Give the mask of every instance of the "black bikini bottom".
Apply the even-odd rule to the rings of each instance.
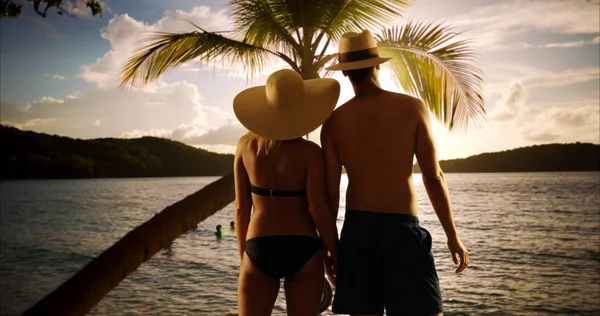
[[[246,253],[248,257],[257,268],[265,275],[273,279],[277,279],[290,277],[296,274],[304,265],[322,246],[321,240],[317,238],[313,237],[297,235],[276,235],[272,236],[263,236],[252,238],[246,241]]]

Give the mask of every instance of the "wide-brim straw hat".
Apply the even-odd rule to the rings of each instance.
[[[248,130],[260,136],[275,140],[285,140],[297,138],[304,136],[315,130],[326,121],[333,111],[338,100],[340,92],[340,86],[337,80],[328,78],[303,80],[300,74],[292,70],[284,69],[273,73],[267,78],[266,85],[249,88],[239,93],[233,100],[233,110],[240,123]]]
[[[325,69],[329,70],[351,70],[372,67],[383,63],[393,58],[379,56],[379,52],[376,41],[368,30],[364,30],[360,33],[352,32],[348,32],[342,35],[339,42],[339,46],[338,63]]]

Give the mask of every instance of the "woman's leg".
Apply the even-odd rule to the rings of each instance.
[[[287,308],[287,312],[288,316],[313,316],[318,315],[324,283],[325,282],[323,264],[321,251],[317,251],[297,273],[293,277],[285,279],[285,288]]]
[[[252,262],[244,252],[244,257],[240,271],[238,289],[238,310],[239,316],[267,316],[271,315],[279,290],[279,280],[274,280],[264,275]]]

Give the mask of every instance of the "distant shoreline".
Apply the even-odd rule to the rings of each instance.
[[[0,142],[2,146],[0,153],[0,179],[5,180],[27,179],[31,180],[54,179],[117,179],[195,177],[220,177],[233,172],[233,154],[220,154],[196,148],[168,139],[153,137],[146,137],[131,139],[109,138],[84,140],[20,130],[13,127],[0,125]],[[552,144],[523,147],[505,151],[480,154],[461,159],[443,160],[439,162],[444,173],[516,173],[539,172],[583,172],[600,171],[600,145],[585,143],[574,143],[570,144]],[[416,163],[413,167],[413,173],[420,173],[419,167]]]
[[[5,181],[34,181],[57,180],[63,180],[67,181],[72,180],[120,180],[118,179],[127,180],[136,179],[140,180],[147,179],[163,179],[186,178],[214,178],[219,179],[224,176],[157,176],[153,177],[107,177],[99,178],[101,177],[87,178],[0,178],[0,182]],[[592,170],[590,171],[535,171],[513,172],[443,172],[446,174],[516,174],[525,174],[529,173],[533,174],[552,173],[599,173],[600,177],[600,170]],[[413,175],[421,175],[421,172],[413,172]]]
[[[600,171],[600,145],[579,142],[568,144],[553,144],[537,145],[498,152],[484,153],[461,159],[444,160],[440,162],[440,166],[445,173],[495,173],[499,172],[503,173],[512,172],[516,173],[529,172],[573,172]],[[419,166],[416,163],[413,167],[413,172],[420,172]]]

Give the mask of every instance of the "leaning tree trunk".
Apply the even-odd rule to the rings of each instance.
[[[234,201],[234,178],[232,173],[212,183],[182,200],[168,207],[148,221],[133,230],[93,260],[77,273],[55,290],[26,311],[23,315],[85,315],[110,291],[142,264],[179,236]]]

